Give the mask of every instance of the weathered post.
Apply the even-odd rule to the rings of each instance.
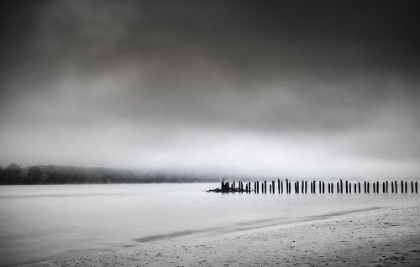
[[[354,193],[357,193],[357,183],[354,183]]]
[[[286,180],[286,194],[290,193],[289,192],[289,183],[287,178]]]
[[[256,186],[257,190],[256,188],[256,193],[259,193],[259,181],[257,180],[256,184],[257,188]]]
[[[305,181],[305,193],[307,193],[307,181]]]
[[[386,190],[385,182],[383,182],[382,186],[383,184],[383,190],[382,190],[384,194]]]
[[[278,193],[280,194],[281,191],[280,186],[280,179],[278,179]]]
[[[272,184],[270,182],[269,187],[269,193],[272,193]]]
[[[358,186],[359,194],[361,193],[361,184],[362,183],[358,182]]]
[[[331,193],[330,187],[330,183],[328,183],[328,193]]]
[[[349,181],[349,193],[351,193],[351,183]]]
[[[367,193],[370,193],[370,182],[367,182]]]
[[[337,182],[337,193],[340,193],[340,189],[339,182]]]
[[[401,192],[404,193],[404,185],[402,180],[401,183]]]
[[[367,184],[365,180],[364,183],[364,193],[367,193]]]
[[[340,192],[343,193],[343,183],[341,178],[340,181]]]
[[[405,193],[408,193],[407,188],[407,180],[405,183]]]
[[[395,183],[395,193],[398,193],[397,185],[398,185],[397,181],[393,182]]]
[[[291,182],[289,180],[289,183],[288,188],[290,194],[291,192]]]
[[[319,193],[322,193],[322,190],[321,185],[322,187],[321,181],[318,182],[319,186],[318,185],[319,189]]]
[[[334,183],[331,183],[331,193],[334,193]]]
[[[302,179],[301,188],[301,192],[303,195],[304,191],[304,182]]]
[[[373,182],[373,193],[376,193],[376,184],[377,183]]]
[[[388,182],[387,180],[385,184],[386,188],[385,192],[388,193]]]
[[[264,181],[264,184],[265,192],[264,192],[266,195],[267,191],[267,181]]]
[[[379,193],[379,181],[377,181],[376,184],[377,189],[377,193]]]
[[[418,193],[418,183],[416,180],[415,185],[415,192]]]
[[[280,184],[281,192],[283,195],[283,182],[281,180]]]
[[[411,183],[411,193],[414,193],[414,185],[412,180]]]
[[[274,195],[275,191],[275,183],[273,179],[272,184],[272,192]]]
[[[346,183],[346,193],[348,193],[348,181],[346,181],[345,185]]]
[[[394,193],[394,184],[395,183],[391,182],[391,192]]]
[[[322,182],[322,192],[324,195],[325,191],[325,184],[326,183]]]

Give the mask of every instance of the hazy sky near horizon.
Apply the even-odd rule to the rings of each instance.
[[[24,165],[46,164],[96,166],[204,174],[291,177],[342,177],[347,178],[420,177],[420,45],[418,12],[409,1],[295,1],[1,1],[0,6],[0,166],[15,163]]]

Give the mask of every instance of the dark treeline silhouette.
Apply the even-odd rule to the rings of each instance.
[[[7,185],[30,184],[93,184],[116,183],[172,183],[195,182],[214,182],[219,180],[218,178],[198,177],[192,176],[170,175],[163,173],[142,173],[124,169],[98,168],[93,168],[69,166],[47,165],[40,165],[23,167],[13,163],[4,168],[0,165],[0,185]]]

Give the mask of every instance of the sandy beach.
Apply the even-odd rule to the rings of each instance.
[[[304,222],[292,225],[278,226],[249,230],[209,237],[197,237],[192,240],[184,237],[160,241],[148,244],[144,248],[133,250],[121,250],[117,252],[98,252],[91,255],[75,259],[53,260],[30,265],[38,267],[75,266],[328,266],[420,266],[420,207],[395,210],[377,210],[361,214],[357,213],[336,217]]]

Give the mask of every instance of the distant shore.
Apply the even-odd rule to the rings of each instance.
[[[420,207],[395,210],[388,210],[372,211],[366,214],[350,214],[336,218],[331,218],[319,221],[306,222],[291,226],[276,226],[239,232],[211,237],[202,237],[192,240],[175,239],[153,243],[144,248],[136,250],[123,250],[116,252],[106,252],[75,259],[47,261],[29,266],[44,267],[73,266],[242,266],[384,266],[420,266]]]

